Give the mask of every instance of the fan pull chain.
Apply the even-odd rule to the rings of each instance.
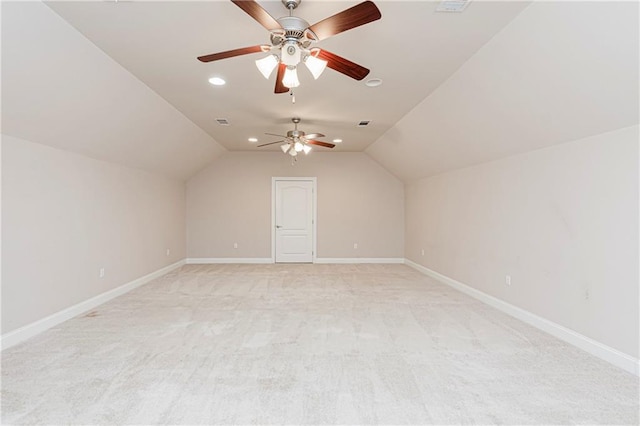
[[[291,96],[292,104],[295,104],[296,102],[295,95],[293,89],[291,89],[290,96]]]

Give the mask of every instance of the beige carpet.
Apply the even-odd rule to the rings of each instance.
[[[638,378],[401,265],[189,265],[2,353],[2,420],[4,424],[453,424],[463,423],[501,424],[638,424]]]

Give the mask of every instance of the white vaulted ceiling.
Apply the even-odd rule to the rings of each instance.
[[[246,139],[257,136],[261,143],[276,140],[263,133],[286,133],[292,116],[302,117],[301,129],[345,140],[334,151],[365,151],[404,181],[634,124],[638,122],[638,5],[634,2],[498,2],[475,0],[460,14],[435,13],[437,1],[376,1],[383,19],[324,40],[318,46],[372,69],[369,77],[382,78],[383,85],[374,89],[329,69],[315,82],[305,68],[300,71],[301,87],[296,90],[296,103],[292,105],[290,96],[273,94],[274,74],[267,82],[252,63],[264,54],[254,54],[205,64],[196,60],[196,56],[269,42],[267,31],[230,1],[170,2],[129,1],[19,2],[2,4],[2,133],[185,179],[226,150],[251,151],[278,149],[278,145],[260,149]],[[304,0],[294,14],[313,23],[358,3],[353,1],[336,2]],[[275,17],[287,14],[280,1],[258,2]],[[213,87],[206,80],[214,75],[227,79],[227,86]],[[359,120],[372,120],[366,129],[355,126]],[[219,126],[214,119],[227,118],[231,126]]]
[[[404,117],[367,150],[369,154],[406,181],[556,144],[571,141],[637,124],[639,117],[639,35],[637,2],[536,2],[530,6],[413,110]]]
[[[63,149],[77,152],[99,159],[139,168],[184,180],[225,151],[223,147],[168,103],[98,49],[41,2],[2,2],[2,133]]]
[[[527,5],[523,3],[496,2],[470,5],[466,12],[458,15],[435,13],[436,2],[378,1],[382,19],[337,35],[321,42],[319,46],[369,68],[371,77],[381,78],[384,84],[377,88],[369,88],[364,84],[329,69],[315,82],[304,66],[299,72],[301,86],[295,90],[296,104],[292,104],[289,94],[273,94],[275,72],[267,82],[253,63],[266,55],[258,53],[204,64],[195,59],[201,55],[269,42],[268,32],[231,1],[177,2],[54,2],[46,3],[99,47],[173,105],[229,150],[256,150],[246,139],[254,135],[264,142],[278,140],[265,136],[265,132],[282,134],[291,127],[291,117],[302,117],[301,130],[326,134],[329,140],[340,137],[345,141],[335,150],[362,151],[430,93]],[[303,0],[294,13],[312,24],[341,11],[359,2]],[[286,16],[288,12],[279,0],[258,2],[275,17]],[[228,83],[223,87],[213,87],[207,81],[210,76],[222,76]],[[232,126],[220,127],[214,118],[227,118]],[[355,125],[362,119],[371,120],[371,127],[359,128]]]

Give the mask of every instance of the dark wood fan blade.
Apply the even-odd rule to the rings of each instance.
[[[318,133],[311,133],[313,134],[309,134],[305,135],[305,139],[313,139],[318,138],[325,137],[325,135]]]
[[[261,45],[246,47],[228,51],[211,54],[198,57],[197,59],[204,63],[228,58],[242,55],[261,52],[263,51]]]
[[[277,141],[269,143],[258,145],[256,146],[258,147],[262,147],[278,143],[280,143],[284,142],[284,140],[280,140],[278,141]]]
[[[275,136],[278,137],[287,138],[287,136],[283,135],[274,134],[270,133],[265,133],[265,135]]]
[[[359,81],[365,78],[369,74],[370,70],[349,60],[333,53],[320,49],[317,58],[328,61],[327,66],[332,69]]]
[[[329,37],[371,22],[381,18],[381,13],[374,3],[370,1],[366,1],[323,20],[308,28],[316,35],[317,40],[323,40]]]
[[[314,140],[306,140],[307,145],[308,144],[321,146],[329,148],[334,148],[335,146],[335,144],[325,142]]]
[[[255,1],[251,0],[231,0],[234,4],[242,9],[242,10],[253,18],[265,28],[268,30],[272,30],[281,29],[282,27],[270,14]]]
[[[274,93],[278,94],[279,93],[285,93],[289,91],[289,88],[283,85],[282,80],[287,66],[282,63],[280,63],[278,67],[275,86]]]

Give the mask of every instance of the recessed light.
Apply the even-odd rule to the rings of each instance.
[[[341,139],[333,139],[333,143],[340,143],[344,140]]]
[[[377,87],[381,85],[382,84],[382,80],[378,78],[374,78],[367,80],[365,83],[366,86],[371,87]]]
[[[250,137],[249,139],[248,137],[248,141],[253,143],[258,142],[258,139],[254,137]]]
[[[213,77],[209,79],[209,81],[212,85],[221,86],[226,84],[226,82],[224,79],[217,77]]]

